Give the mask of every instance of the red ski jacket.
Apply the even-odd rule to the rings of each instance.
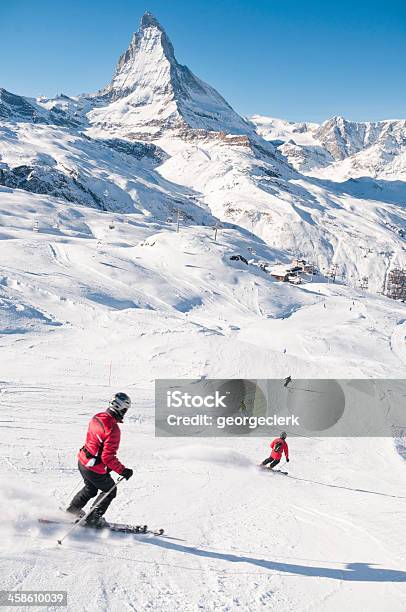
[[[286,441],[281,438],[275,438],[270,445],[270,446],[272,450],[271,454],[271,458],[280,460],[281,458],[283,453],[285,453],[285,456],[287,460],[289,457],[289,453],[288,446],[286,442]]]
[[[81,464],[91,471],[101,474],[105,473],[107,468],[119,474],[121,474],[126,467],[118,460],[116,456],[120,443],[121,432],[117,421],[112,415],[107,412],[102,412],[95,415],[90,422],[88,428],[85,444],[79,451],[78,458]]]

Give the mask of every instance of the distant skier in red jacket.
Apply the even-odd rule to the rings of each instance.
[[[261,466],[265,466],[269,465],[269,469],[273,469],[277,465],[278,465],[282,457],[283,452],[286,458],[286,462],[289,462],[289,452],[288,445],[286,441],[287,436],[286,432],[282,432],[279,438],[275,438],[270,445],[271,449],[272,449],[270,457],[266,458],[261,464]]]
[[[122,422],[125,414],[132,404],[130,398],[126,393],[119,392],[113,397],[107,410],[96,414],[89,423],[85,444],[78,453],[78,468],[84,480],[84,487],[75,495],[66,511],[79,517],[84,516],[85,512],[81,509],[100,491],[102,492],[92,505],[96,506],[103,495],[113,487],[114,482],[109,472],[113,471],[121,475],[128,480],[133,474],[133,470],[125,467],[116,457],[119,448],[121,432],[118,423]],[[85,521],[93,526],[101,528],[107,523],[103,516],[116,495],[116,489],[115,488],[89,516]]]

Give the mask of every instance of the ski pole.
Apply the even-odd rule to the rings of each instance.
[[[78,526],[85,522],[88,517],[108,496],[117,486],[121,482],[125,479],[122,475],[114,484],[101,498],[97,503],[98,504],[93,505],[87,513],[69,529],[61,539],[57,540],[58,545],[62,545],[62,543]]]

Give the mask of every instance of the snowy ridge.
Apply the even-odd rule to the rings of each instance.
[[[340,181],[347,179],[368,176],[373,178],[404,181],[406,176],[406,120],[390,120],[375,122],[352,122],[338,116],[332,118],[319,125],[314,123],[295,123],[256,115],[251,118],[261,136],[276,145],[287,160],[299,171]]]

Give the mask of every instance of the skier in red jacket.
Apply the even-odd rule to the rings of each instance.
[[[116,488],[98,505],[98,500],[114,486],[114,481],[110,475],[112,470],[128,480],[133,474],[133,470],[125,467],[116,456],[120,443],[120,429],[118,423],[122,422],[125,414],[131,405],[130,396],[121,392],[114,395],[106,411],[96,414],[89,423],[85,444],[78,453],[78,468],[84,480],[84,487],[75,495],[66,511],[80,518],[86,514],[82,509],[100,491],[102,491],[92,506],[97,506],[93,512],[87,517],[86,522],[96,527],[102,528],[106,523],[103,517],[110,504],[116,496]]]
[[[269,463],[269,469],[273,469],[277,465],[278,465],[282,457],[283,452],[286,458],[286,462],[289,462],[289,452],[288,445],[286,441],[287,436],[286,432],[282,432],[279,438],[275,438],[270,445],[271,449],[272,449],[270,457],[266,458],[261,464],[261,466],[267,466]]]

